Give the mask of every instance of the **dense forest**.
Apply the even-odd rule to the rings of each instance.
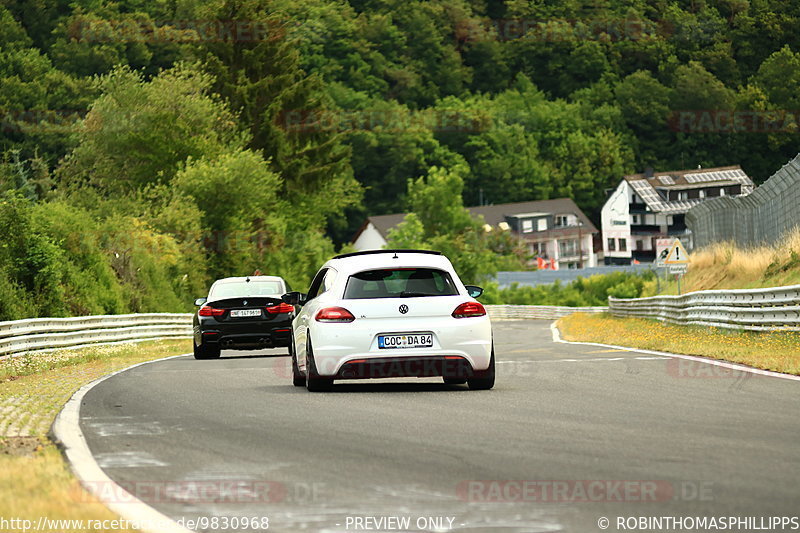
[[[523,263],[513,241],[481,232],[481,223],[466,216],[463,206],[568,196],[595,218],[608,190],[622,175],[650,167],[660,170],[739,164],[759,183],[798,152],[800,95],[800,3],[787,0],[566,0],[210,0],[0,0],[0,318],[186,309],[215,277],[260,271],[280,274],[302,289],[317,266],[347,243],[367,215],[409,211],[414,213],[392,236],[393,244],[439,247],[451,255],[468,281]]]

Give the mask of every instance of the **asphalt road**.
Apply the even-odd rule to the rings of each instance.
[[[269,531],[410,531],[597,532],[600,517],[611,519],[608,531],[619,531],[617,517],[756,517],[797,515],[800,508],[800,382],[728,371],[707,364],[588,346],[553,344],[548,321],[495,322],[498,381],[493,391],[471,391],[465,386],[447,386],[434,379],[340,382],[331,393],[313,394],[292,386],[286,352],[224,352],[221,360],[201,361],[183,357],[145,365],[109,378],[88,393],[81,410],[81,426],[95,458],[108,475],[157,509],[174,518],[219,517],[220,522],[199,528],[208,531],[244,531],[240,518],[269,518]],[[374,522],[391,516],[408,522]]]

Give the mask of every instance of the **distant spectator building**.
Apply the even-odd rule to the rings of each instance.
[[[556,268],[574,268],[593,267],[597,265],[597,258],[593,246],[593,238],[600,232],[570,198],[560,198],[551,200],[535,201],[473,207],[467,208],[473,216],[482,216],[492,231],[509,231],[525,243],[530,254],[548,266],[552,265]],[[352,240],[354,246],[358,251],[380,249],[386,245],[389,231],[404,220],[405,214],[369,216]]]
[[[603,255],[605,264],[629,264],[634,260],[649,262],[655,261],[656,239],[664,237],[680,237],[685,244],[690,245],[684,216],[690,208],[710,198],[726,196],[745,196],[751,193],[755,187],[753,182],[740,167],[739,165],[715,168],[661,172],[648,171],[644,173],[625,176],[609,196],[601,211],[602,243]]]

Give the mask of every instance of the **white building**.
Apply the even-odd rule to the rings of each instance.
[[[574,268],[593,267],[597,265],[597,257],[594,251],[593,238],[600,232],[570,198],[472,207],[468,209],[473,216],[482,216],[492,231],[509,231],[523,241],[534,258],[540,257],[548,263],[552,262],[556,268]],[[380,249],[386,246],[389,230],[397,226],[404,219],[405,214],[372,216],[367,219],[352,240],[354,246],[358,251]]]
[[[669,237],[681,238],[684,244],[691,246],[690,236],[685,223],[685,214],[690,208],[706,199],[723,196],[744,196],[750,194],[755,187],[753,182],[738,165],[726,167],[626,175],[609,196],[601,212],[602,237],[604,260],[606,264],[628,264],[634,259],[644,262],[655,261],[656,238]]]

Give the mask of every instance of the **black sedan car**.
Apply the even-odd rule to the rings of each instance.
[[[281,296],[291,290],[281,277],[274,276],[226,277],[215,281],[211,287],[207,298],[199,298],[194,302],[199,308],[193,317],[194,355],[196,359],[211,359],[218,358],[222,349],[250,350],[289,346],[291,337],[291,322],[294,317],[295,308],[281,300]]]

